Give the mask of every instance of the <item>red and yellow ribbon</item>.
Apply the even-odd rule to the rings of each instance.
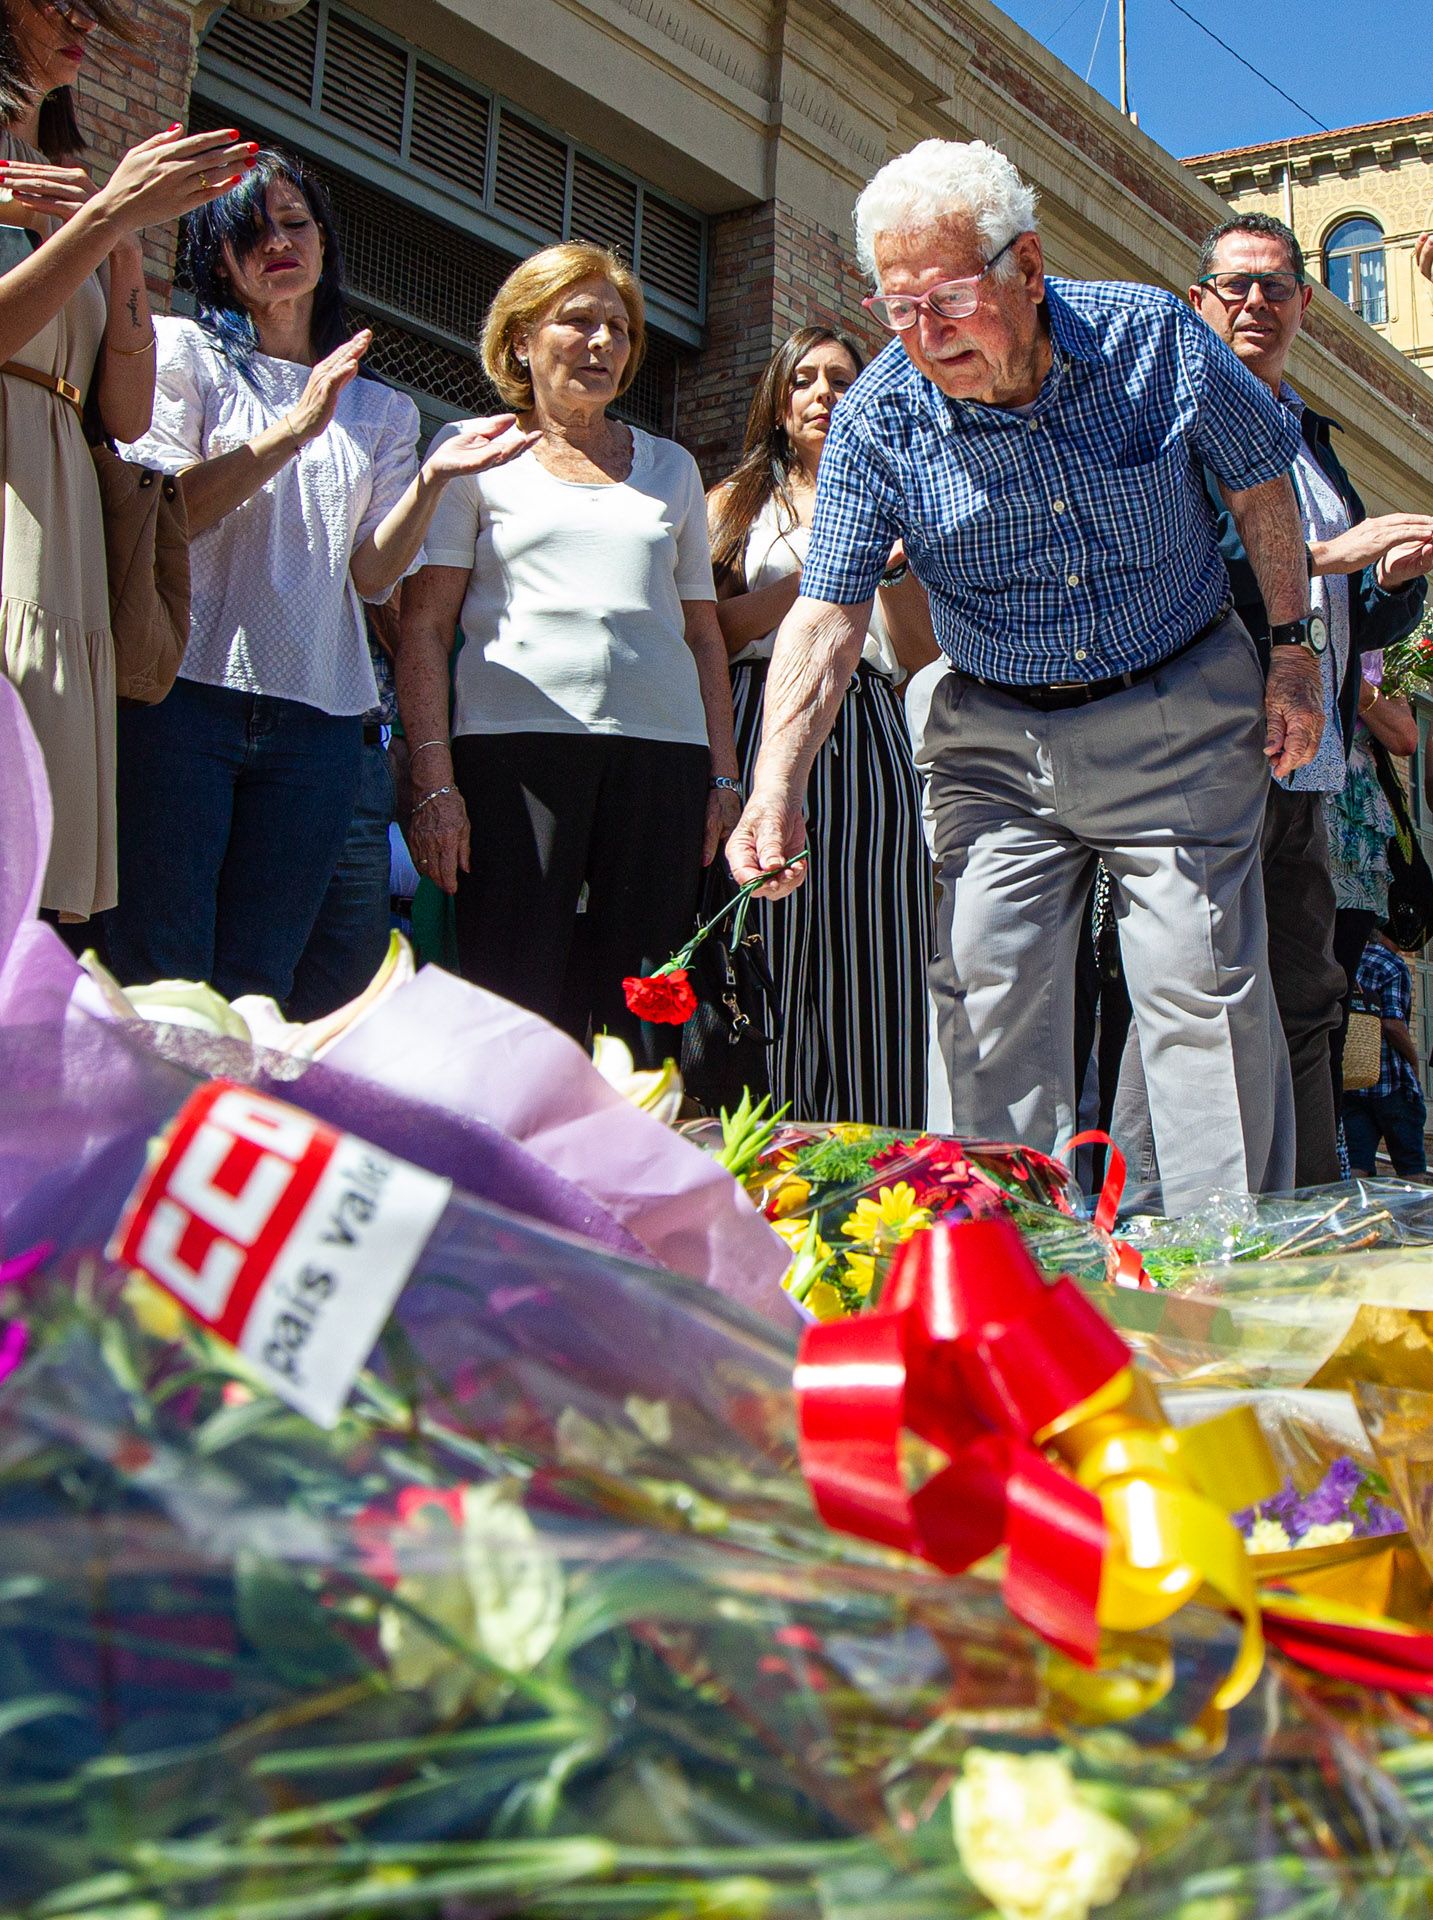
[[[1088,1666],[1096,1663],[1103,1629],[1139,1631],[1164,1620],[1206,1588],[1242,1618],[1241,1651],[1214,1704],[1227,1708],[1250,1691],[1262,1664],[1262,1639],[1252,1570],[1230,1513],[1276,1492],[1280,1481],[1253,1413],[1244,1407],[1180,1432],[1167,1426],[1155,1391],[1135,1373],[1128,1347],[1065,1276],[1046,1285],[1010,1221],[989,1219],[931,1228],[900,1250],[878,1310],[805,1330],[795,1376],[803,1467],[819,1511],[831,1526],[912,1553],[953,1574],[1004,1546],[1004,1594],[1013,1612],[1059,1649]],[[944,1452],[948,1462],[916,1490],[908,1486],[901,1453],[906,1430]]]

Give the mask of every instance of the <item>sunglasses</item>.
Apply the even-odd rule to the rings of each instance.
[[[1211,288],[1225,304],[1239,304],[1246,300],[1254,284],[1259,285],[1264,301],[1274,305],[1284,304],[1295,296],[1302,282],[1300,275],[1289,272],[1258,274],[1231,272],[1220,272],[1203,276],[1198,284]]]
[[[894,332],[906,331],[915,325],[923,307],[939,318],[957,319],[969,316],[979,305],[979,285],[1020,236],[1012,236],[986,264],[979,274],[939,283],[922,295],[878,294],[865,298],[861,304],[881,325]]]

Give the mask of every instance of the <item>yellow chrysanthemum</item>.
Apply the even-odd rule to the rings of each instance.
[[[824,1280],[817,1280],[805,1295],[804,1304],[820,1322],[836,1321],[848,1317],[848,1309],[838,1291]]]
[[[846,1284],[863,1298],[868,1298],[874,1284],[875,1274],[875,1259],[873,1255],[852,1252],[846,1256],[843,1267],[843,1276]]]
[[[810,1197],[810,1184],[796,1175],[785,1175],[765,1188],[763,1195],[763,1207],[769,1210],[769,1219],[778,1220],[805,1209]]]
[[[932,1216],[928,1209],[918,1205],[915,1191],[907,1182],[901,1181],[894,1186],[881,1188],[876,1198],[862,1197],[841,1227],[843,1235],[879,1249],[901,1244],[915,1233],[931,1224]]]

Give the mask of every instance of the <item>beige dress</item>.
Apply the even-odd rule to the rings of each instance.
[[[53,799],[55,832],[40,904],[67,917],[83,918],[114,904],[116,897],[114,658],[99,493],[80,419],[72,405],[28,382],[0,375],[0,665],[21,696],[44,753]],[[12,358],[88,391],[107,320],[107,302],[96,274]],[[22,228],[0,225],[0,272],[14,267],[30,248]],[[43,160],[37,151],[0,129],[0,157]]]

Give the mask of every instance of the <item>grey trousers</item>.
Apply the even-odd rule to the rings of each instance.
[[[1341,1021],[1345,974],[1334,953],[1335,896],[1329,866],[1324,810],[1321,794],[1290,792],[1270,782],[1261,845],[1268,928],[1269,971],[1291,1064],[1295,1131],[1294,1185],[1299,1188],[1335,1182],[1341,1177],[1330,1047]],[[1132,1028],[1125,1048],[1111,1130],[1128,1157],[1132,1181],[1154,1183],[1160,1176],[1150,1128],[1137,1032]]]
[[[1258,848],[1269,779],[1263,746],[1263,674],[1247,630],[1232,616],[1207,639],[1135,686],[1085,707],[1046,714],[952,672],[936,687],[923,743],[931,774],[927,803],[941,893],[931,982],[956,1134],[1016,1139],[1049,1152],[1061,1148],[1075,1130],[1074,979],[1079,928],[1096,855],[1104,859],[1117,885],[1121,945],[1145,1067],[1167,1211],[1184,1212],[1219,1191],[1283,1190],[1293,1175],[1292,1095],[1288,1057],[1268,976],[1266,917]]]

